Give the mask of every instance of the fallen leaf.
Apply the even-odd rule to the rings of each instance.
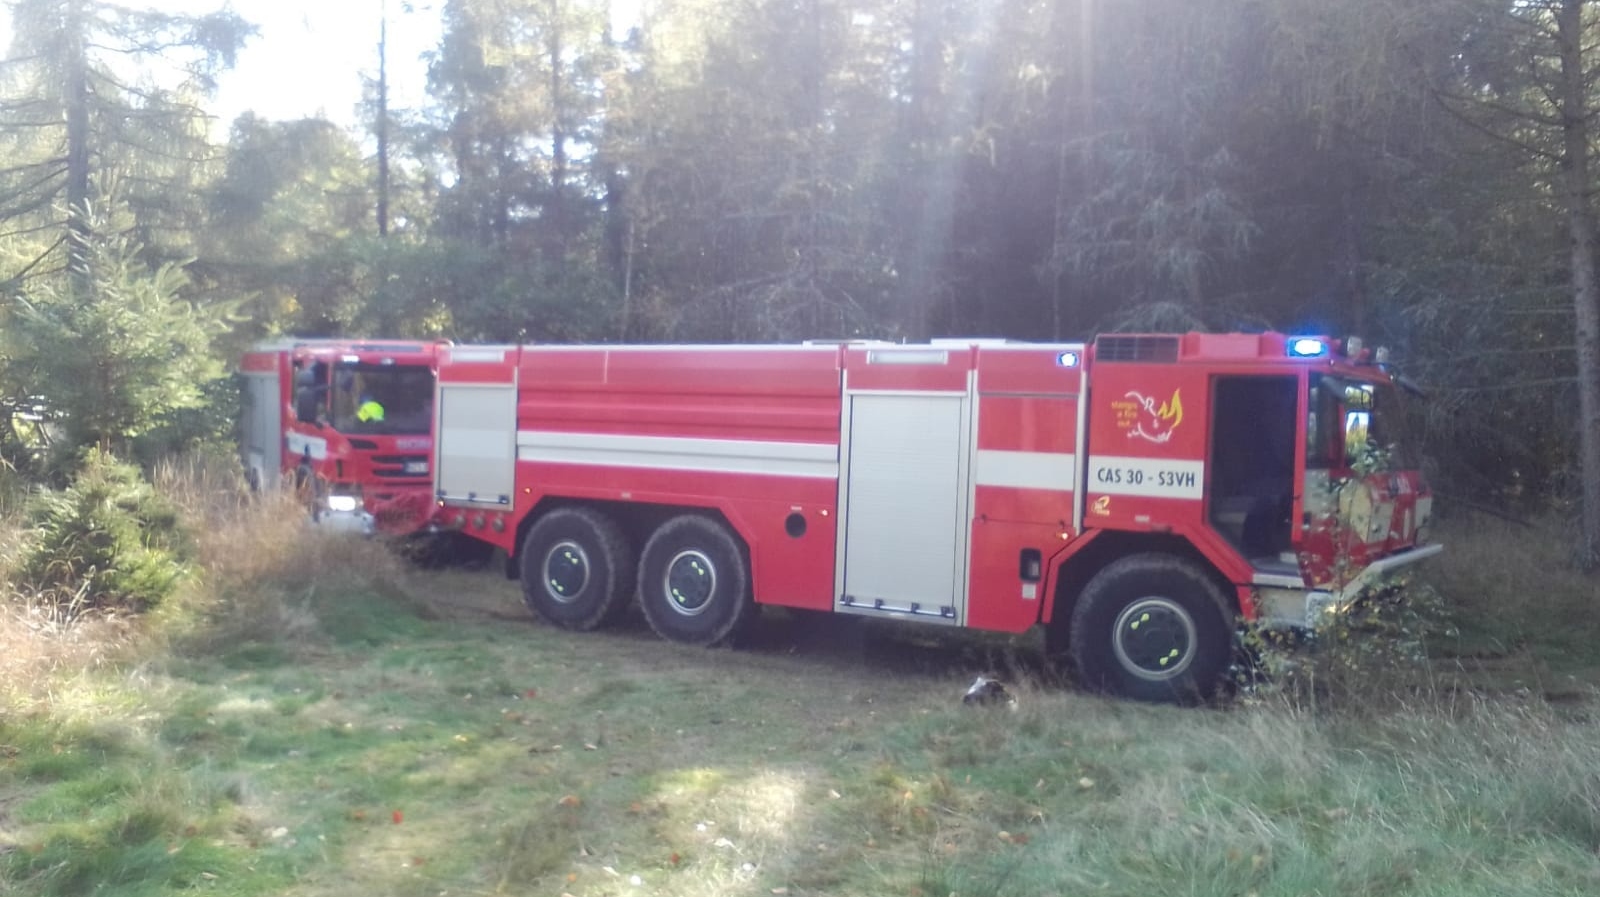
[[[560,806],[571,808],[581,806],[581,799],[574,795],[568,794],[558,801]]]
[[[583,746],[585,750],[593,751],[598,749],[596,745],[591,743],[585,743]]]
[[[392,820],[394,824],[400,824],[403,820],[403,812],[397,809],[392,812]]]
[[[424,858],[413,856],[410,861],[410,866],[421,866],[425,864],[426,860]]]
[[[680,864],[681,858],[678,853],[675,852],[670,855],[669,859],[670,865],[676,866]]]
[[[1078,781],[1078,786],[1082,789],[1089,789],[1095,786],[1094,780],[1088,777],[1081,777]]]

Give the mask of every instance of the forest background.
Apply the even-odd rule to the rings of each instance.
[[[1390,349],[1401,371],[1427,389],[1419,437],[1442,503],[1573,520],[1575,559],[1593,565],[1600,542],[1600,293],[1592,163],[1600,104],[1600,3],[1575,0],[653,0],[627,35],[612,34],[606,0],[445,0],[439,45],[427,55],[427,102],[391,109],[382,76],[366,84],[360,128],[241,115],[219,141],[202,105],[253,30],[229,10],[196,16],[90,0],[11,0],[13,42],[0,65],[0,443],[9,477],[45,478],[53,466],[34,418],[55,417],[57,448],[97,444],[148,460],[201,443],[226,443],[237,414],[228,368],[247,343],[276,334],[451,338],[460,341],[758,341],[829,337],[1084,339],[1107,330],[1184,329],[1349,333]]]

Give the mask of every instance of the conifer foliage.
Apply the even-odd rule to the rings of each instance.
[[[71,486],[61,491],[43,490],[31,501],[29,512],[29,542],[13,578],[23,592],[39,596],[67,619],[95,610],[147,611],[171,596],[189,573],[190,540],[182,528],[177,510],[154,490],[138,468],[94,447],[84,454],[82,467]]]

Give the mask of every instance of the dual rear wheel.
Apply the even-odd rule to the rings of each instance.
[[[551,510],[528,530],[520,550],[523,599],[531,611],[553,624],[572,630],[592,630],[615,620],[634,596],[652,629],[666,639],[692,645],[708,646],[730,641],[753,615],[748,559],[742,545],[723,523],[702,514],[686,514],[668,519],[656,528],[637,555],[625,534],[612,518],[597,509],[573,506]]]

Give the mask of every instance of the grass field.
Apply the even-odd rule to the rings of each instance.
[[[225,507],[208,510],[206,587],[159,621],[159,637],[128,627],[58,627],[13,605],[0,625],[0,890],[20,895],[213,893],[231,895],[919,895],[1588,895],[1600,893],[1600,734],[1579,641],[1546,645],[1531,625],[1495,653],[1485,632],[1470,631],[1430,669],[1428,688],[1318,706],[1273,695],[1191,710],[1104,701],[1032,678],[1032,642],[771,614],[743,649],[702,651],[662,643],[636,619],[609,633],[570,635],[532,621],[497,572],[409,572],[371,544],[316,544],[296,529]],[[997,670],[1011,676],[1015,708],[964,706],[959,698],[974,673]],[[1518,684],[1522,675],[1568,677],[1557,702]],[[1477,614],[1492,596],[1479,590],[1458,603]]]

